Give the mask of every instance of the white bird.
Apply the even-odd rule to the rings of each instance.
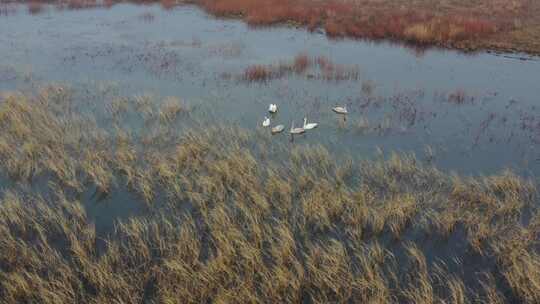
[[[271,130],[271,133],[274,134],[280,133],[284,130],[285,126],[283,125],[276,125],[278,126],[274,126]]]
[[[348,112],[345,106],[341,107],[342,106],[337,106],[331,109],[336,113],[341,114],[348,114]]]
[[[269,127],[270,125],[270,120],[269,118],[265,116],[263,121],[262,124],[263,127]]]
[[[291,127],[290,132],[292,135],[301,134],[305,132],[305,129],[303,128],[299,128],[301,127],[295,128],[294,126],[294,122],[292,122],[292,126]]]
[[[268,110],[271,113],[276,113],[277,111],[277,105],[275,104],[270,104]]]
[[[304,120],[303,129],[306,130],[310,130],[316,128],[318,125],[318,123],[309,123],[308,124],[307,119],[305,116]]]
[[[293,120],[290,131],[291,137],[291,142],[295,141],[294,140],[294,135],[301,134],[305,132],[305,129],[303,128],[295,128],[294,126],[294,122]]]

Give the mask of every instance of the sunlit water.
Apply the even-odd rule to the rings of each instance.
[[[385,153],[393,151],[413,152],[421,159],[431,159],[439,168],[475,175],[494,173],[509,167],[521,174],[537,176],[540,170],[538,143],[540,139],[540,83],[540,62],[536,57],[523,60],[486,53],[467,55],[453,51],[429,50],[421,54],[400,46],[348,40],[330,40],[320,33],[310,33],[300,29],[282,27],[251,29],[241,21],[214,19],[195,7],[181,7],[167,11],[158,6],[116,5],[109,9],[104,8],[72,11],[59,11],[48,7],[39,15],[28,14],[22,6],[14,15],[0,17],[0,90],[32,90],[44,84],[59,83],[90,91],[106,87],[117,95],[152,94],[156,96],[178,96],[190,105],[197,105],[204,109],[207,124],[233,124],[266,132],[260,126],[269,103],[277,103],[280,111],[272,119],[272,124],[284,124],[288,129],[293,119],[298,127],[304,116],[321,125],[316,129],[296,138],[290,145],[323,144],[337,157],[370,158],[380,149]],[[270,64],[293,59],[299,53],[326,57],[336,63],[360,69],[360,79],[332,82],[293,75],[264,84],[244,83],[235,78],[248,66],[254,64]],[[330,110],[334,105],[347,105],[350,112],[345,121]],[[449,102],[449,94],[463,91],[466,98],[462,103]],[[290,137],[285,133],[272,137],[275,141],[289,144]]]

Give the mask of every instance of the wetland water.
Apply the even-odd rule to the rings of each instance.
[[[420,53],[404,47],[389,44],[347,40],[329,40],[324,35],[286,27],[251,29],[241,21],[215,19],[196,8],[188,6],[165,10],[158,6],[139,6],[123,4],[107,8],[59,11],[47,6],[40,14],[29,14],[22,5],[12,14],[0,17],[0,91],[33,91],[45,84],[54,83],[70,86],[83,98],[97,91],[104,92],[99,102],[118,96],[150,95],[163,97],[175,95],[198,110],[206,125],[219,124],[232,124],[269,133],[260,126],[269,103],[278,103],[279,111],[272,119],[272,124],[284,124],[287,131],[293,120],[299,126],[304,116],[320,124],[318,128],[297,139],[290,145],[321,144],[340,157],[369,158],[381,150],[385,153],[393,151],[412,152],[420,159],[430,159],[441,169],[476,175],[491,174],[509,167],[521,174],[537,176],[540,170],[538,143],[540,139],[540,87],[538,80],[540,65],[538,58],[524,60],[486,53],[470,55],[453,51],[431,50]],[[326,81],[320,70],[313,67],[302,73],[288,75],[264,82],[246,82],[239,78],[250,65],[270,65],[292,60],[299,54],[324,58],[340,69],[356,69],[358,76]],[[330,110],[334,105],[347,105],[350,112],[345,122]],[[287,143],[290,139],[285,133],[272,137],[276,142]]]
[[[389,43],[327,39],[323,33],[313,33],[289,27],[250,28],[240,21],[214,19],[191,5],[165,10],[159,6],[123,4],[101,9],[61,10],[34,3],[24,6],[0,7],[0,287],[1,303],[51,302],[56,303],[210,303],[354,303],[539,303],[540,258],[539,254],[540,216],[536,185],[540,169],[540,111],[539,58],[516,55],[412,49]],[[320,125],[291,141],[288,133],[292,120],[299,127],[305,117]],[[276,136],[261,125],[265,116],[286,129]],[[349,109],[346,118],[331,111],[338,105]],[[278,104],[279,111],[271,116],[267,110],[270,103]]]

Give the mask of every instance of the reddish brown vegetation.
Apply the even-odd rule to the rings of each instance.
[[[337,38],[346,37],[376,40],[384,39],[403,42],[413,46],[436,46],[456,48],[464,50],[493,49],[509,51],[517,49],[532,53],[540,53],[540,1],[530,0],[447,0],[443,1],[433,0],[398,1],[384,0],[211,0],[193,0],[213,15],[225,17],[240,17],[253,26],[263,26],[281,23],[289,23],[306,27],[310,30],[323,29],[329,37]]]
[[[300,54],[296,56],[293,63],[293,68],[296,73],[302,73],[306,71],[309,67],[311,63],[310,58],[305,54]]]
[[[102,0],[18,0],[29,3],[53,3],[61,7],[78,8],[90,7],[98,5],[111,6],[116,3],[127,2],[141,4],[159,3],[167,10],[179,5],[189,3],[199,5],[213,15],[223,17],[240,17],[253,26],[264,26],[287,23],[303,26],[311,30],[322,29],[329,37],[336,38],[346,37],[376,40],[385,39],[404,42],[417,46],[428,46],[432,45],[470,50],[486,48],[507,50],[516,49],[533,53],[540,53],[540,44],[537,38],[540,34],[540,1],[530,0],[448,0],[444,1],[426,0],[418,0],[411,2],[384,0]]]
[[[98,2],[95,0],[69,0],[66,5],[68,9],[81,9],[94,7],[98,5]]]
[[[482,37],[493,33],[507,26],[486,16],[462,12],[450,15],[441,15],[429,10],[420,10],[412,6],[409,8],[395,7],[380,0],[378,4],[372,1],[353,1],[331,0],[316,2],[309,0],[261,0],[257,1],[243,0],[202,0],[201,4],[211,13],[218,16],[230,16],[241,15],[250,25],[269,25],[277,23],[292,22],[305,26],[312,30],[319,28],[323,28],[329,37],[345,37],[378,39],[389,38],[424,44],[438,44],[442,45],[467,39]]]
[[[351,80],[359,80],[359,72],[357,67],[349,67],[342,65],[336,64],[330,61],[327,57],[321,56],[316,58],[315,57],[315,62],[321,71],[323,79],[330,81],[332,80],[336,81]]]
[[[460,105],[468,102],[472,102],[474,99],[474,97],[468,96],[466,92],[464,90],[460,89],[448,94],[448,102]]]
[[[30,2],[28,5],[28,12],[32,15],[41,13],[43,10],[43,4],[39,2]]]
[[[171,9],[178,5],[177,1],[175,0],[160,0],[160,3],[163,8],[169,10],[167,9]]]
[[[349,67],[342,65],[336,64],[326,57],[322,56],[312,58],[303,53],[298,55],[290,62],[281,62],[277,64],[269,65],[253,65],[246,68],[242,76],[242,80],[249,82],[266,82],[270,80],[282,78],[289,75],[305,75],[309,69],[318,68],[318,74],[307,74],[307,77],[321,79],[329,81],[359,80],[359,74],[358,67]]]
[[[254,65],[246,68],[244,72],[244,80],[252,82],[264,82],[269,80],[275,77],[275,74],[270,67],[262,65]]]

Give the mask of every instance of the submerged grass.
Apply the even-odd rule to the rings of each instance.
[[[206,303],[302,303],[474,303],[534,303],[540,301],[540,257],[539,253],[540,215],[535,184],[507,171],[494,176],[467,178],[448,174],[421,163],[412,155],[402,154],[361,162],[337,160],[322,146],[278,147],[260,134],[234,127],[187,128],[190,112],[177,98],[167,98],[159,107],[150,95],[112,100],[100,110],[84,108],[67,88],[53,86],[44,88],[36,97],[13,93],[0,100],[0,180],[5,180],[0,197],[0,298],[6,303]],[[115,230],[98,236],[95,222],[85,211],[87,192],[96,197],[110,197],[123,190],[134,194],[134,201],[146,204],[144,215],[116,221]],[[133,126],[133,120],[144,116],[143,126]]]

